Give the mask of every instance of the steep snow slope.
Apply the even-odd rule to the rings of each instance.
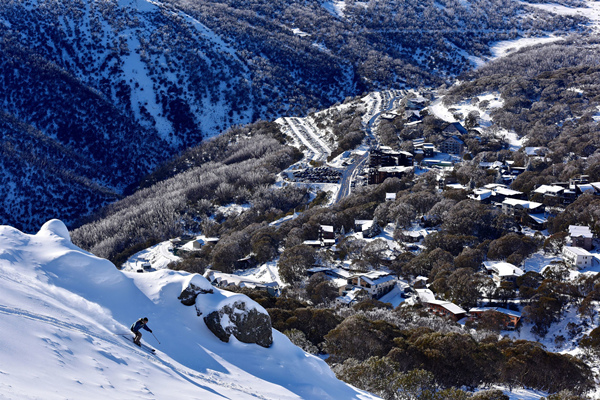
[[[234,399],[258,398],[297,399],[365,399],[373,397],[338,381],[325,363],[293,346],[285,336],[274,331],[274,344],[267,349],[251,344],[244,344],[232,338],[230,343],[223,343],[210,332],[194,308],[182,305],[176,297],[192,278],[189,274],[165,270],[146,274],[124,273],[117,270],[111,263],[81,250],[72,244],[66,226],[56,219],[44,225],[36,235],[28,235],[8,226],[0,226],[0,397],[23,399],[41,398],[48,399],[80,398],[93,399],[168,398],[189,399],[229,398]],[[148,316],[149,324],[160,343],[147,331],[142,340],[158,349],[154,355],[135,346],[119,334],[127,334],[129,325],[141,316]],[[217,291],[216,296],[228,296]]]

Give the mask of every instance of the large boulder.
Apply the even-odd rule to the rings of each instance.
[[[262,312],[254,306],[253,301],[248,298],[247,301],[238,298],[234,301],[228,302],[218,309],[207,314],[204,319],[207,326],[221,341],[228,342],[232,335],[241,342],[246,343],[254,343],[264,347],[270,347],[273,342],[271,322],[270,316],[266,312]]]

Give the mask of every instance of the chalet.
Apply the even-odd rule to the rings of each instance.
[[[380,118],[383,119],[392,121],[401,116],[400,115],[400,114],[393,112],[389,111],[387,112],[381,113]],[[417,114],[418,116],[418,111]]]
[[[359,287],[347,287],[340,291],[340,296],[335,299],[336,306],[344,305],[349,306],[355,304],[359,302],[365,298],[368,298],[368,295],[365,290]]]
[[[405,105],[405,109],[410,110],[420,110],[424,108],[428,105],[429,101],[429,100],[421,96],[417,96],[410,98],[406,98]]]
[[[442,131],[442,134],[447,135],[463,135],[468,133],[467,129],[464,127],[458,122],[453,122],[447,125],[446,126]]]
[[[369,271],[371,272],[355,275],[348,279],[348,284],[363,289],[373,298],[377,299],[391,291],[396,284],[396,278],[392,275],[386,272],[380,271]]]
[[[535,194],[540,194],[546,199],[556,199],[560,203],[569,203],[573,202],[576,198],[576,194],[575,190],[567,189],[566,185],[562,186],[558,184],[554,184],[552,185],[541,185],[532,192]]]
[[[364,230],[369,228],[373,224],[373,220],[354,220],[354,231],[357,232],[361,232]]]
[[[527,213],[524,217],[524,221],[520,221],[525,225],[535,230],[541,231],[547,229],[548,218],[550,214],[544,212],[542,213]]]
[[[454,321],[458,321],[466,316],[466,311],[459,306],[453,303],[448,301],[438,300],[434,300],[423,305],[431,312],[436,315],[449,318]]]
[[[572,246],[575,247],[579,247],[589,251],[593,248],[593,234],[588,226],[582,226],[570,225],[568,228]]]
[[[501,186],[497,186],[493,191],[492,201],[495,202],[502,203],[505,199],[509,198],[522,200],[526,200],[526,195],[522,192],[505,187]]]
[[[535,213],[542,210],[542,203],[535,202],[522,200],[518,199],[508,198],[502,202],[502,212],[508,215],[514,215],[520,211],[523,210],[528,213]]]
[[[385,201],[395,201],[396,199],[396,193],[386,193],[386,196]]]
[[[321,225],[320,224],[318,236],[319,234],[319,239],[321,242],[322,246],[331,246],[335,244],[335,235],[334,228],[333,226],[325,225]]]
[[[508,281],[516,283],[516,279],[521,276],[524,275],[524,271],[512,264],[507,262],[499,261],[484,261],[482,264],[483,267],[488,273],[492,275],[492,278],[497,285],[500,285],[502,281]]]
[[[477,307],[469,310],[469,313],[471,317],[471,320],[476,320],[480,318],[484,313],[488,313],[494,311],[502,314],[506,316],[506,321],[504,325],[504,329],[509,330],[514,330],[518,325],[521,319],[521,313],[503,308],[497,307]]]
[[[485,204],[494,203],[501,203],[508,198],[523,200],[526,200],[526,195],[522,192],[514,190],[508,188],[504,185],[498,184],[493,185],[486,185],[484,188],[474,189],[473,194],[469,195],[469,198],[479,201]]]
[[[499,171],[507,169],[507,166],[503,163],[499,161],[495,161],[493,162],[480,162],[479,164],[479,168],[486,170],[494,170]]]
[[[418,110],[406,110],[403,117],[403,121],[406,123],[417,122],[422,120],[423,118]]]
[[[579,269],[587,268],[593,265],[594,261],[594,256],[586,250],[578,247],[564,246],[562,250],[563,260],[570,266]]]
[[[472,199],[479,202],[483,204],[490,204],[493,195],[493,191],[490,189],[486,189],[478,188],[473,190],[473,193],[468,195],[468,198]]]
[[[413,230],[407,231],[409,230],[402,231],[401,238],[403,242],[413,243],[417,243],[424,239],[427,234],[427,233],[424,229],[420,229],[418,230]]]
[[[343,279],[345,284],[349,278],[354,275],[353,273],[343,268],[333,267],[313,266],[312,268],[306,270],[309,277],[317,273],[323,273],[333,279]]]
[[[427,289],[415,289],[419,300],[427,310],[433,314],[449,318],[455,321],[458,321],[466,316],[466,311],[454,303],[435,299],[435,296],[431,290]]]
[[[442,153],[455,154],[461,155],[464,151],[465,145],[463,141],[456,136],[451,136],[442,142],[439,146],[439,148]]]
[[[304,240],[302,244],[308,246],[312,247],[317,248],[323,247],[323,242],[320,240]]]
[[[374,220],[355,220],[354,224],[354,228],[355,232],[362,232],[363,238],[371,238],[376,236],[381,233],[381,228],[377,223],[376,219]]]
[[[217,243],[219,239],[215,237],[201,237],[203,238],[198,237],[185,243],[185,244],[180,247],[183,250],[192,251],[196,251],[201,249],[204,245],[209,244],[215,244]]]
[[[526,168],[524,167],[516,167],[510,164],[508,164],[509,168],[508,169],[508,174],[515,177],[521,174],[526,171]]]

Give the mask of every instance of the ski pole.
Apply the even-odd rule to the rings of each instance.
[[[151,332],[152,334],[155,338],[160,345],[161,343],[156,337],[153,333],[154,332]]]

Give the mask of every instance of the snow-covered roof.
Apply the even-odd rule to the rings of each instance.
[[[481,201],[486,199],[492,196],[493,192],[492,190],[488,189],[474,189],[473,194],[468,196],[471,198],[475,200]]]
[[[522,192],[507,188],[499,187],[495,189],[494,188],[495,193],[506,196],[511,196],[520,195],[524,193]]]
[[[454,314],[459,314],[466,313],[466,310],[463,309],[459,306],[451,302],[439,300],[434,300],[427,303],[432,304],[438,305],[446,309]]]
[[[505,165],[501,162],[499,161],[495,161],[493,162],[480,162],[479,165],[482,168],[495,169],[503,167]]]
[[[547,222],[548,218],[545,214],[541,213],[530,213],[529,216],[533,221],[539,224],[542,224]]]
[[[328,267],[313,267],[306,270],[306,271],[310,273],[314,273],[315,274],[321,272],[329,271],[332,269]]]
[[[542,155],[545,151],[549,150],[545,147],[527,147],[526,146],[525,151],[528,156],[533,156]]]
[[[395,281],[396,279],[394,276],[390,275],[381,276],[376,278],[373,278],[362,275],[361,279],[365,281],[371,285],[379,285],[386,282]]]
[[[507,186],[503,184],[499,183],[491,183],[483,186],[483,188],[490,189],[507,188]]]
[[[334,232],[334,228],[333,226],[325,225],[321,225],[321,229],[325,232]]]
[[[469,310],[470,313],[477,312],[496,311],[501,313],[519,318],[521,318],[521,313],[517,311],[510,310],[505,308],[497,307],[476,307]]]
[[[565,245],[563,249],[567,251],[570,251],[575,254],[581,256],[592,256],[594,255],[584,249],[579,247],[566,246]]]
[[[588,226],[582,226],[570,225],[568,229],[571,237],[576,237],[593,238],[593,234]]]
[[[508,276],[520,276],[524,274],[524,271],[516,266],[510,263],[502,261],[484,261],[483,264],[486,269],[501,277]]]
[[[335,274],[341,277],[348,278],[350,278],[353,274],[349,271],[343,268],[334,268],[330,270]]]
[[[580,184],[582,185],[577,185],[577,187],[582,193],[587,191],[594,192],[596,191],[596,189],[593,185],[589,184]]]
[[[515,206],[520,206],[526,209],[534,209],[539,207],[542,206],[542,203],[535,202],[516,199],[511,198],[507,198],[501,203],[504,204]]]
[[[448,188],[460,190],[466,190],[467,188],[467,187],[461,184],[457,183],[453,183],[449,184],[446,184],[445,187]]]
[[[434,293],[429,289],[415,289],[420,301],[424,303],[431,303],[431,302],[436,300],[435,297]]]
[[[303,244],[308,245],[321,245],[321,241],[319,240],[305,240],[303,243]]]
[[[396,193],[386,193],[386,200],[390,199],[395,200],[396,198]]]
[[[362,289],[360,288],[354,288],[348,292],[343,296],[336,297],[336,301],[337,301],[344,304],[349,304],[353,302]]]
[[[553,194],[557,194],[566,189],[562,187],[555,185],[541,185],[532,192],[536,193],[547,194],[545,193]]]
[[[424,229],[420,229],[416,230],[406,230],[401,233],[405,236],[412,237],[416,238],[423,237],[427,236],[428,232]]]

